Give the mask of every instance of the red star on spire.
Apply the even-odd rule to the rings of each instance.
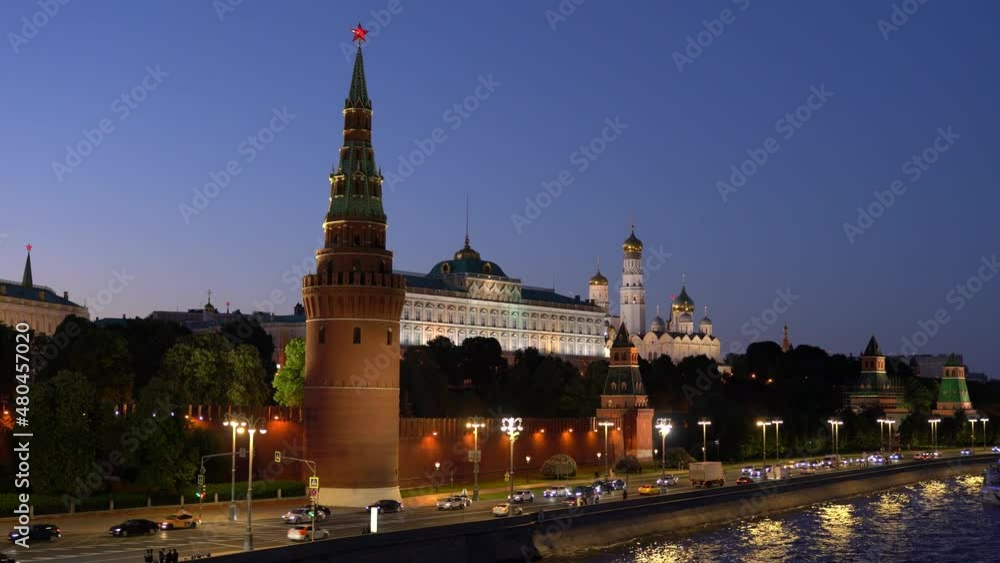
[[[352,30],[353,36],[352,41],[358,41],[360,46],[360,43],[366,41],[366,35],[369,30],[365,30],[359,22],[357,27]]]
[[[32,249],[32,245],[30,243],[26,245],[26,248],[29,253]]]

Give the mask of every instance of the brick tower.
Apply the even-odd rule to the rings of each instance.
[[[319,502],[326,505],[358,507],[382,498],[400,499],[398,480],[399,421],[399,326],[405,291],[405,279],[392,273],[392,253],[386,249],[387,221],[382,202],[382,177],[375,163],[371,139],[372,105],[367,92],[361,46],[364,30],[354,31],[358,44],[349,93],[345,101],[343,141],[336,169],[330,175],[330,205],[323,224],[324,246],[317,251],[317,273],[303,277],[303,301],[306,316],[305,427],[307,457],[317,462],[321,488]]]
[[[612,343],[608,375],[596,414],[597,419],[615,421],[620,424],[624,454],[635,456],[641,460],[647,460],[652,458],[653,409],[649,408],[639,368],[638,350],[631,341],[627,327],[623,321]]]

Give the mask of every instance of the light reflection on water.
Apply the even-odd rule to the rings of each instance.
[[[981,476],[973,475],[938,481],[927,481],[891,490],[818,504],[797,511],[750,518],[722,527],[700,531],[642,538],[628,545],[578,556],[553,560],[565,563],[670,563],[766,561],[847,562],[942,561],[1000,561],[1000,507],[983,505],[978,501]]]

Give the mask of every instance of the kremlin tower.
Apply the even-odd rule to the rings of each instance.
[[[375,164],[371,140],[372,104],[367,92],[361,46],[366,31],[359,26],[353,32],[358,43],[350,89],[344,105],[343,143],[336,168],[330,175],[329,208],[323,223],[324,246],[317,251],[317,273],[303,276],[303,301],[306,316],[305,427],[307,457],[317,462],[321,504],[339,506],[363,506],[377,499],[401,499],[398,485],[400,320],[405,294],[405,279],[392,273],[392,252],[386,249],[387,220],[382,204],[382,176]]]

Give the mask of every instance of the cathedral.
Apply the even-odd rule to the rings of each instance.
[[[622,246],[624,255],[621,286],[619,290],[620,316],[614,316],[610,314],[609,286],[607,278],[599,270],[589,281],[589,300],[605,312],[605,325],[607,333],[605,340],[605,356],[609,357],[618,332],[623,326],[641,358],[651,361],[662,355],[669,356],[676,364],[685,357],[703,355],[718,362],[722,361],[720,340],[714,336],[712,322],[707,315],[707,308],[696,328],[694,314],[696,305],[686,290],[686,280],[682,280],[680,292],[673,298],[669,308],[669,320],[662,319],[657,305],[657,313],[649,325],[646,324],[646,293],[644,285],[643,254],[643,243],[635,236],[634,228]]]

